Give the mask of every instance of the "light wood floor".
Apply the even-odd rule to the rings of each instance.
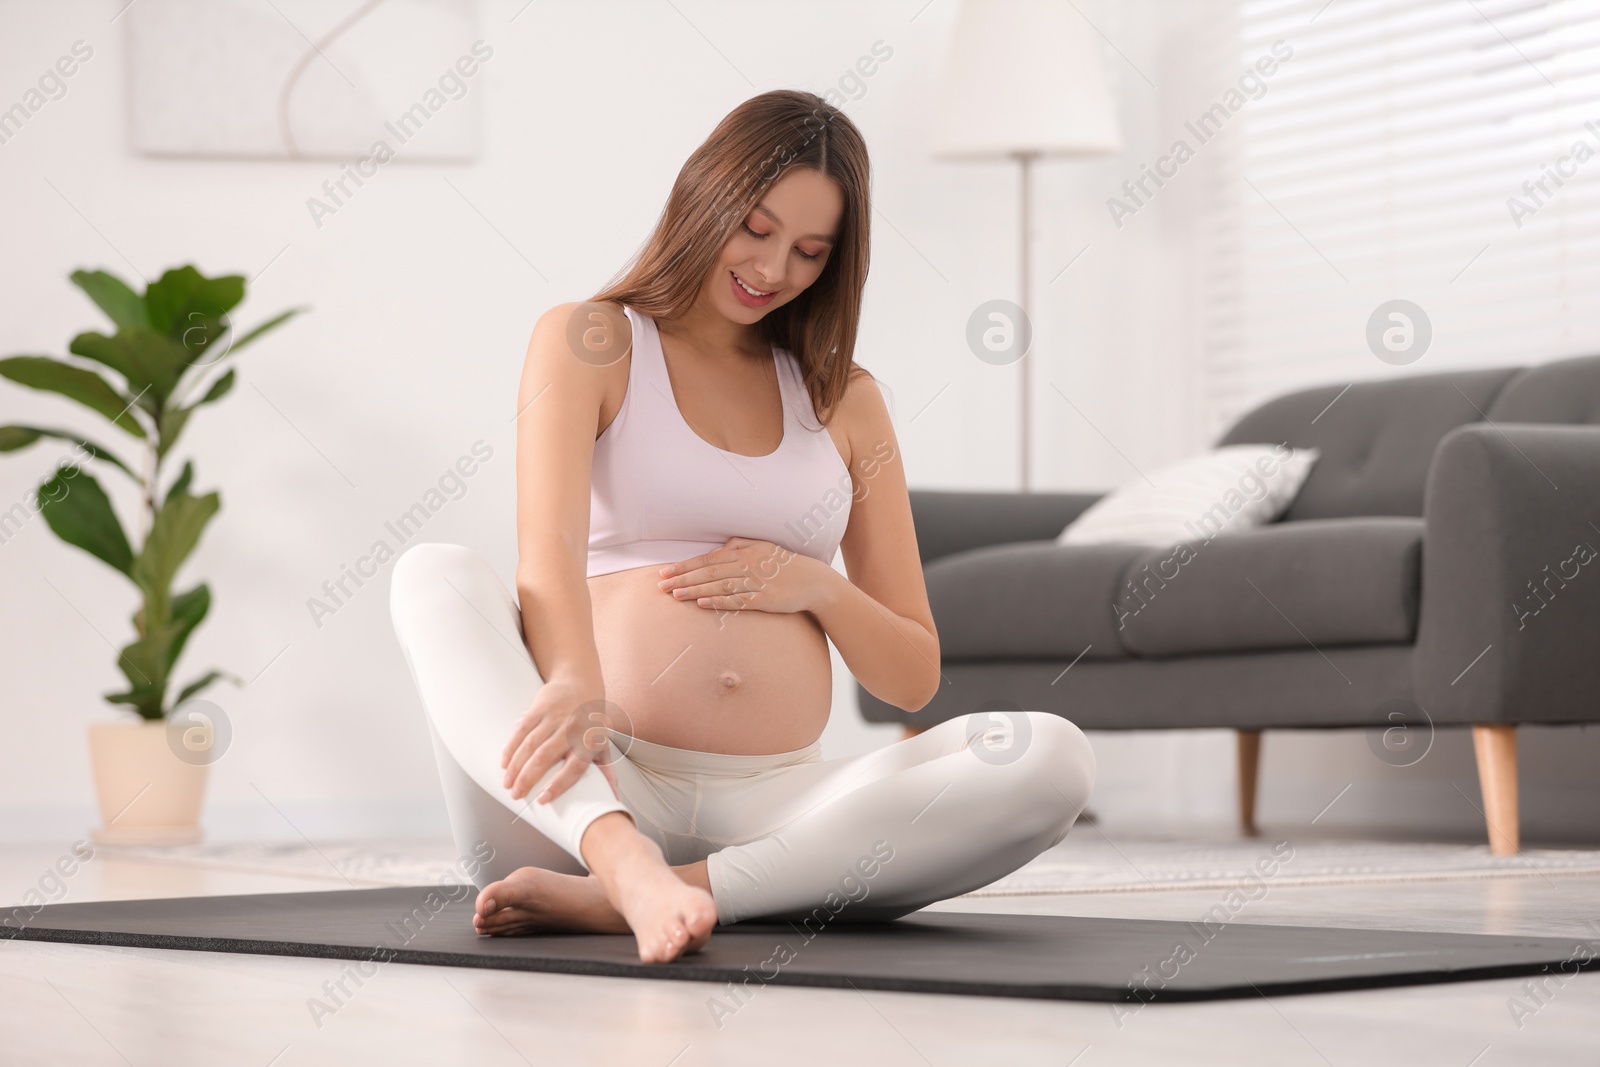
[[[1109,1064],[1440,1065],[1600,1064],[1600,972],[1533,987],[1524,979],[1184,1005],[1149,1005],[1120,1020],[1108,1005],[767,987],[719,1029],[708,1008],[710,984],[529,974],[388,964],[365,980],[333,1015],[315,1021],[307,1003],[347,965],[333,961],[0,942],[0,1064],[294,1067],[315,1064],[449,1065],[612,1064],[672,1067],[718,1064],[1027,1065],[1090,1067]],[[1245,922],[1557,935],[1600,941],[1600,876],[1557,876],[1314,888],[1277,887],[1237,917]],[[308,890],[305,879],[184,869],[101,854],[67,881],[65,900]],[[1217,890],[1168,890],[1067,896],[973,899],[938,906],[963,910],[1195,919],[1220,899]],[[19,901],[61,853],[58,846],[0,848],[0,900]]]

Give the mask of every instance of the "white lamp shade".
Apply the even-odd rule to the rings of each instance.
[[[960,0],[940,94],[932,150],[937,159],[984,158],[1033,153],[1043,156],[1104,154],[1122,149],[1121,139],[1090,26],[1065,0]]]

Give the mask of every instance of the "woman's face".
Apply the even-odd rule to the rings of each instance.
[[[701,294],[728,320],[753,325],[770,312],[795,298],[818,278],[832,252],[843,212],[843,195],[833,180],[810,168],[796,167],[776,181],[728,240]]]

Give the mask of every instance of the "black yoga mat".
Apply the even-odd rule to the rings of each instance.
[[[1579,939],[1122,919],[924,911],[891,922],[851,923],[834,919],[824,910],[809,922],[747,922],[716,929],[706,949],[668,964],[641,964],[631,935],[479,936],[469,924],[475,893],[460,885],[59,904],[0,913],[0,934],[24,940],[357,960],[362,968],[388,961],[607,976],[717,982],[730,1010],[756,989],[767,984],[1031,998],[1134,1002],[1198,1000],[1518,976],[1547,972],[1564,976],[1595,964],[1600,944]]]

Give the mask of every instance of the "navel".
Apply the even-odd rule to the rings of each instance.
[[[742,681],[739,675],[731,669],[724,668],[717,674],[716,686],[719,691],[725,693],[730,693],[738,689]]]

